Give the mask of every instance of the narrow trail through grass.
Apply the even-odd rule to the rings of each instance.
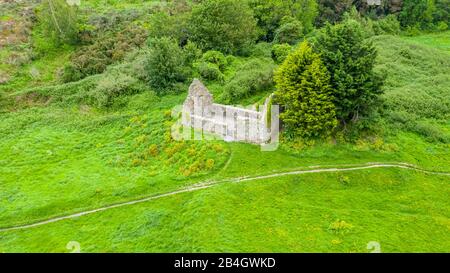
[[[118,203],[90,210],[80,212],[64,216],[56,217],[34,223],[10,227],[0,228],[0,232],[27,229],[52,223],[68,219],[72,219],[86,215],[95,213],[120,207],[129,206],[182,193],[191,192],[209,188],[224,183],[235,183],[259,180],[277,177],[313,173],[336,172],[344,172],[361,170],[379,168],[398,168],[416,171],[428,174],[450,176],[450,173],[429,171],[420,168],[414,165],[406,163],[381,163],[371,162],[373,163],[359,164],[349,164],[335,165],[334,167],[324,166],[318,166],[302,167],[304,169],[280,172],[263,175],[232,178],[221,180],[215,180],[202,182],[173,191],[126,202]]]

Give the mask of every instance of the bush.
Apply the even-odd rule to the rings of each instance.
[[[292,50],[292,46],[291,46],[288,44],[275,44],[272,48],[272,58],[275,62],[279,64],[283,62],[290,53]]]
[[[212,63],[204,62],[200,62],[197,66],[197,68],[199,72],[202,77],[203,78],[207,80],[216,80],[222,82],[224,81],[224,76],[217,65]]]
[[[205,0],[193,8],[192,15],[189,24],[191,39],[204,50],[217,50],[226,53],[237,53],[242,49],[252,44],[256,39],[257,34],[256,23],[253,14],[246,1],[224,0]]]
[[[89,96],[91,103],[99,107],[107,107],[111,106],[115,98],[125,95],[129,95],[137,93],[143,89],[143,87],[140,82],[136,79],[130,76],[126,75],[122,73],[111,73],[100,79],[95,88],[89,92]]]
[[[425,0],[403,0],[402,10],[399,15],[399,19],[402,26],[406,28],[407,27],[413,27],[415,26],[423,30],[432,28],[433,22],[433,15],[436,10],[435,1]]]
[[[303,36],[303,27],[302,23],[294,18],[290,17],[286,18],[284,18],[285,23],[283,24],[276,30],[275,35],[274,42],[280,44],[285,43],[293,45],[299,42],[300,40]]]
[[[438,23],[437,28],[438,31],[444,31],[448,30],[448,24],[446,22],[442,21]]]
[[[226,58],[221,52],[217,51],[209,51],[205,53],[204,53],[202,57],[202,61],[208,63],[216,65],[220,70],[220,71],[224,71],[224,70],[227,65],[227,60]]]
[[[433,14],[433,17],[435,24],[439,25],[442,21],[443,22],[447,25],[449,25],[450,23],[450,0],[435,0],[435,4],[436,8]]]
[[[223,72],[228,64],[228,60],[221,52],[215,51],[209,51],[204,53],[200,61],[201,62],[196,63],[195,66],[202,77],[207,80],[216,80],[222,82],[224,81],[224,77]]]
[[[407,26],[404,31],[405,31],[405,35],[410,36],[417,36],[421,34],[422,34],[422,32],[420,26],[417,24],[413,26]]]
[[[75,44],[78,42],[77,13],[76,7],[68,5],[65,0],[49,0],[47,1],[43,1],[38,14],[38,19],[39,23],[43,26],[46,32],[47,36],[51,37],[57,44],[64,43],[71,44]]]
[[[389,15],[384,18],[373,22],[373,30],[375,35],[391,34],[396,35],[400,33],[400,24],[395,15]]]
[[[159,101],[160,101],[158,96],[154,92],[150,91],[145,91],[143,92],[135,95],[130,98],[129,98],[127,107],[131,109],[145,110],[152,109],[158,105]]]
[[[186,66],[192,66],[193,64],[194,63],[202,57],[202,52],[196,44],[190,41],[188,41],[186,45],[183,48],[183,52]]]
[[[351,9],[353,2],[352,0],[318,0],[319,15],[316,20],[316,25],[321,26],[325,25],[327,22],[332,24],[341,21],[342,17],[344,13]]]
[[[150,47],[148,57],[145,64],[149,85],[153,88],[160,94],[167,92],[169,88],[173,87],[178,82],[183,82],[187,78],[184,62],[183,52],[176,41],[165,37],[160,39],[152,39],[150,42]]]
[[[427,122],[414,122],[408,127],[410,127],[409,129],[415,132],[420,135],[424,136],[427,140],[431,142],[435,142],[450,143],[450,135],[443,132],[434,124],[431,124]]]
[[[250,55],[254,57],[267,58],[271,58],[272,54],[272,45],[269,43],[263,42],[259,42],[250,49]]]
[[[230,80],[225,86],[221,99],[225,102],[230,103],[237,102],[238,99],[246,98],[255,93],[269,89],[273,86],[273,73],[274,65],[266,59],[255,59],[241,66],[232,80]]]
[[[6,96],[1,92],[3,91],[0,91],[0,113],[5,109],[7,104],[7,100]]]
[[[303,42],[298,49],[291,53],[279,68],[275,76],[276,88],[275,96],[276,100],[283,108],[280,118],[285,125],[288,132],[293,135],[309,138],[329,135],[332,130],[337,124],[332,92],[330,85],[330,76],[326,68],[320,59],[319,55],[314,52],[307,42]]]
[[[64,68],[61,80],[65,82],[77,81],[87,76],[101,73],[105,71],[108,66],[124,59],[125,55],[133,49],[141,47],[144,43],[147,36],[145,30],[137,26],[131,25],[122,30],[117,33],[108,32],[100,37],[91,45],[85,46],[76,51],[71,57],[70,63]]]
[[[170,15],[166,12],[160,12],[155,14],[151,16],[150,25],[149,36],[153,38],[172,37],[177,41],[180,46],[185,45],[189,38],[188,27],[189,13],[179,13]]]
[[[290,34],[286,32],[289,29],[294,29],[296,32],[301,26],[302,30],[302,33],[307,33],[313,29],[313,24],[318,13],[318,6],[315,0],[250,0],[249,3],[254,12],[259,28],[261,29],[260,34],[260,40],[268,42],[272,42],[276,35],[276,31],[282,27],[281,31],[285,34]],[[288,17],[292,18],[300,24],[291,24],[281,27],[288,22],[282,20]]]

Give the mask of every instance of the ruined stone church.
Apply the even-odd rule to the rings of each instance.
[[[270,123],[271,117],[270,104],[271,96],[266,99],[264,105],[256,109],[249,109],[227,105],[218,104],[214,103],[213,95],[208,90],[198,79],[195,79],[190,86],[188,95],[183,105],[182,120],[182,125],[204,132],[212,133],[226,141],[239,141],[259,144],[264,143],[270,140],[272,131]]]

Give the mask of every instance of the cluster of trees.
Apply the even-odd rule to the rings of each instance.
[[[63,0],[45,0],[41,7],[41,22],[58,43],[79,43],[84,45],[72,57],[63,74],[63,81],[75,81],[90,75],[101,73],[110,65],[124,59],[125,54],[135,48],[143,48],[145,53],[143,81],[160,95],[183,85],[196,74],[207,80],[221,82],[224,86],[223,101],[232,103],[262,90],[270,89],[276,83],[276,98],[283,108],[281,117],[288,132],[304,137],[315,137],[327,135],[337,126],[344,128],[368,115],[377,104],[384,78],[373,71],[376,54],[375,48],[365,39],[373,34],[399,33],[401,29],[447,29],[450,18],[450,0],[382,0],[382,6],[369,6],[366,0],[206,0],[199,1],[179,0],[169,1],[152,11],[143,27],[130,23],[131,19],[140,16],[135,14],[92,20],[93,30],[77,21],[76,12],[77,7]],[[248,56],[259,50],[263,51],[260,58],[246,64],[238,71],[236,78],[224,82],[227,67],[233,60],[233,55]],[[133,80],[127,78],[126,86],[132,86],[130,93],[140,86]],[[280,65],[274,76],[275,63]],[[103,89],[114,89],[105,83]]]
[[[356,7],[359,13],[371,19],[377,19],[392,15],[397,16],[402,27],[407,30],[416,29],[417,31],[424,30],[446,30],[450,24],[450,0],[381,0],[381,5],[368,5],[367,0],[318,0],[319,14],[316,20],[316,25],[319,26],[325,25],[327,22],[334,23],[342,20],[345,13],[349,11],[352,7]]]
[[[401,12],[399,14],[399,18],[400,22],[403,27],[411,29],[412,28],[426,30],[447,30],[450,23],[450,0],[404,0]]]
[[[236,54],[243,53],[248,46],[256,41],[296,44],[305,35],[316,27],[341,21],[345,13],[350,11],[352,7],[356,7],[359,13],[373,19],[383,18],[391,14],[398,18],[403,28],[435,29],[447,29],[450,22],[450,0],[381,0],[381,5],[368,5],[367,0],[248,0],[244,1],[222,0],[206,0],[198,1],[177,0],[168,2],[166,6],[151,16],[150,29],[151,36],[160,38],[166,36],[176,39],[181,47],[189,40],[194,42],[203,50],[217,50],[227,54]],[[45,0],[42,4],[39,18],[50,36],[59,42],[68,43],[77,43],[83,31],[78,23],[76,1],[56,0]]]
[[[364,29],[357,21],[349,20],[335,25],[328,25],[310,42],[305,41],[292,53],[285,60],[277,72],[275,79],[277,88],[276,99],[283,107],[283,112],[280,117],[284,123],[287,130],[291,135],[297,135],[303,137],[315,137],[329,135],[337,125],[346,126],[359,120],[361,116],[367,115],[377,104],[384,78],[373,71],[376,55],[376,51],[373,45],[365,39]]]

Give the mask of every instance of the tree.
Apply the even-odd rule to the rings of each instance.
[[[256,23],[253,14],[246,1],[224,0],[206,0],[194,6],[189,24],[191,39],[194,42],[204,51],[211,50],[217,50],[226,53],[236,53],[253,43],[256,39],[257,34],[256,29]]]
[[[316,19],[316,25],[321,25],[319,26],[325,25],[326,22],[333,23],[340,21],[344,13],[352,8],[353,0],[318,0],[319,15]]]
[[[167,3],[167,6],[163,7],[162,11],[154,13],[150,18],[149,31],[149,36],[152,37],[162,38],[163,37],[171,37],[177,40],[180,46],[184,46],[187,42],[189,37],[188,25],[191,12],[191,7],[186,0],[176,0]]]
[[[285,60],[292,50],[292,46],[288,44],[274,44],[272,48],[272,59],[278,64],[282,63]]]
[[[435,0],[404,0],[402,10],[399,15],[399,20],[402,26],[403,27],[414,26],[418,26],[422,29],[428,29],[432,28],[433,20],[433,13],[436,11]]]
[[[291,17],[299,21],[302,27],[302,30],[306,33],[313,29],[313,24],[318,13],[318,8],[316,0],[249,0],[249,4],[253,10],[258,23],[258,26],[261,30],[260,39],[266,41],[271,42],[275,37],[276,32],[283,24],[282,20],[286,17]]]
[[[284,22],[276,31],[275,34],[274,42],[276,43],[283,44],[285,43],[293,45],[295,44],[302,38],[303,34],[303,27],[301,22],[294,18],[290,17],[285,17]]]
[[[275,79],[277,91],[275,92],[276,102],[282,106],[283,112],[279,115],[286,127],[287,131],[301,137],[313,137],[324,136],[330,133],[337,124],[335,116],[335,107],[333,103],[332,91],[329,83],[330,77],[318,54],[314,53],[308,42],[303,42],[296,50],[291,53],[276,72]]]
[[[383,81],[382,77],[373,71],[377,52],[372,43],[364,39],[365,35],[363,28],[359,23],[353,20],[348,20],[346,22],[332,26],[329,24],[320,32],[315,40],[314,45],[315,49],[321,54],[321,58],[331,75],[331,83],[336,111],[337,118],[345,125],[349,121],[357,121],[360,115],[366,114],[376,103],[380,94],[382,93],[381,88]]]
[[[76,9],[76,1],[71,1],[69,6],[68,1],[62,0],[44,0],[41,12],[38,17],[40,22],[43,26],[48,36],[52,37],[57,43],[64,43],[75,44],[78,40],[77,16]]]
[[[435,11],[433,15],[435,23],[437,24],[441,22],[443,22],[447,24],[448,25],[450,25],[450,0],[436,0],[436,7]]]
[[[176,40],[165,37],[150,40],[150,47],[148,57],[145,63],[145,69],[147,74],[149,85],[155,89],[160,94],[167,90],[168,88],[172,87],[175,83],[184,81],[186,78],[184,71],[184,55],[182,50],[178,45]]]

